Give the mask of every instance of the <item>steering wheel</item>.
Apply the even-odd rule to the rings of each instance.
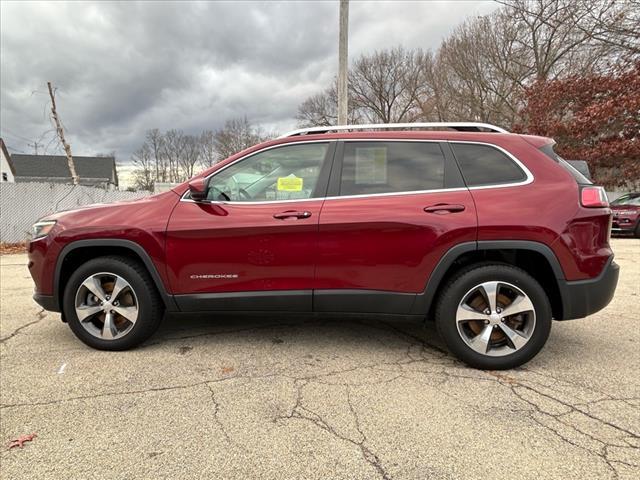
[[[231,199],[228,194],[216,187],[211,187],[211,191],[213,194],[213,200],[218,200],[222,198],[226,201],[230,201]]]
[[[240,188],[239,191],[238,191],[243,200],[251,200],[252,198],[248,192],[243,188]]]

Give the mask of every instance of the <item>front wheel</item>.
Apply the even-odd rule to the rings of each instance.
[[[80,266],[69,279],[64,292],[63,307],[69,326],[77,337],[86,344],[94,348],[104,350],[124,350],[134,347],[148,339],[158,329],[163,313],[163,306],[153,282],[145,268],[137,262],[129,258],[117,256],[95,258]]]
[[[527,362],[542,349],[550,332],[552,317],[550,302],[544,290],[535,279],[519,268],[504,264],[490,264],[470,267],[460,272],[449,281],[442,291],[436,307],[436,324],[439,332],[451,352],[467,364],[475,368],[496,370],[514,368]]]

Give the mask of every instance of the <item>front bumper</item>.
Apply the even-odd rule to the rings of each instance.
[[[619,276],[619,265],[615,263],[611,257],[600,275],[593,279],[577,281],[559,281],[560,293],[562,298],[563,308],[562,320],[582,318],[597,312],[606,307],[610,302],[614,295]]]
[[[624,218],[614,217],[611,230],[612,234],[634,234],[637,222],[636,221],[628,220]]]

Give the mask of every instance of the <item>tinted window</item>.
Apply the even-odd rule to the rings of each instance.
[[[417,191],[443,188],[444,182],[444,156],[438,143],[428,142],[345,142],[344,156],[340,191],[341,195],[353,195]]]
[[[640,193],[633,193],[627,194],[622,196],[611,202],[611,205],[625,205],[640,206]]]
[[[526,175],[522,169],[511,159],[501,151],[493,147],[485,145],[453,143],[451,145],[453,149],[467,186],[477,186],[492,185],[518,182],[526,179]]]
[[[312,198],[325,157],[328,147],[328,143],[309,143],[311,144],[292,145],[271,149],[257,153],[230,166],[216,174],[209,181],[207,198],[211,200],[240,202],[247,201],[273,201]]]
[[[588,184],[592,184],[591,180],[574,166],[565,160],[556,153],[553,148],[553,144],[548,144],[538,149],[557,162],[566,170],[573,176],[577,183],[583,185]],[[588,166],[586,166],[586,167],[588,171]]]

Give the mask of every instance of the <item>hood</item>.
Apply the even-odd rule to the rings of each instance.
[[[138,205],[142,206],[149,203],[158,201],[168,196],[175,197],[176,193],[171,190],[169,191],[135,199],[118,201],[106,203],[97,203],[84,205],[48,214],[39,219],[39,221],[46,220],[57,220],[73,214],[90,210],[100,211],[104,209],[111,209],[133,205]]]

